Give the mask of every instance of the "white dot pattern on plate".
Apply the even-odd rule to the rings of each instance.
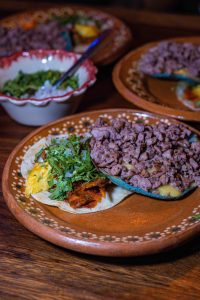
[[[68,236],[68,235],[85,240],[91,240],[118,243],[136,243],[147,242],[153,240],[159,240],[176,234],[200,222],[200,218],[195,217],[200,214],[200,205],[194,208],[191,214],[179,223],[166,228],[161,232],[146,232],[143,236],[131,235],[124,236],[110,235],[98,235],[92,232],[88,232],[84,231],[80,232],[69,226],[64,226],[52,218],[47,216],[46,212],[42,208],[38,208],[35,201],[31,197],[27,198],[24,193],[24,188],[25,180],[21,177],[20,168],[23,157],[22,155],[16,157],[15,162],[17,166],[17,169],[10,170],[13,177],[12,189],[18,192],[14,195],[19,206],[28,214],[42,224],[60,232],[64,235]],[[60,126],[53,127],[48,132],[48,134],[52,134],[64,132],[75,133],[85,133],[91,125],[94,124],[95,120],[86,116],[76,122],[72,121],[67,121]],[[135,123],[140,123],[149,124],[149,117],[143,113],[120,113],[116,116],[120,118],[125,118]],[[105,119],[110,120],[114,117],[106,113],[98,115]],[[38,135],[33,138],[33,143],[43,137]],[[171,125],[170,120],[164,118],[161,121]],[[24,154],[30,146],[26,146],[22,150]]]
[[[153,103],[159,103],[159,101],[147,91],[146,86],[144,80],[144,76],[139,72],[137,62],[134,61],[128,71],[128,76],[126,77],[126,81],[129,87],[132,91],[135,94],[139,97]]]

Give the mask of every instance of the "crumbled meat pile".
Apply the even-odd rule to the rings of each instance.
[[[146,74],[153,75],[157,73],[167,73],[172,74],[176,71],[182,69],[187,69],[187,71],[190,75],[200,77],[200,45],[194,45],[190,43],[181,43],[165,41],[160,43],[156,46],[149,49],[141,58],[139,62],[139,67],[140,71]]]
[[[13,28],[7,28],[0,25],[0,56],[7,56],[17,52],[25,51],[33,49],[66,49],[66,42],[65,38],[60,34],[68,29],[66,26],[61,26],[57,21],[51,21],[47,23],[38,24],[35,28],[29,29],[24,29],[19,27]]]
[[[106,124],[100,117],[90,131],[92,136],[90,143],[91,151],[91,156],[95,164],[109,174],[121,177],[123,180],[132,185],[147,190],[155,191],[159,186],[169,184],[182,192],[193,184],[200,187],[200,141],[193,142],[191,143],[188,141],[192,134],[192,132],[184,126],[179,124],[168,125],[161,122],[155,125],[144,125],[140,123],[134,123],[130,122],[125,119],[113,119],[110,124]]]

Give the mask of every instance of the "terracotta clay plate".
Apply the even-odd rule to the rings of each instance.
[[[91,254],[110,256],[132,256],[152,254],[174,247],[186,241],[200,232],[200,220],[196,216],[200,211],[200,189],[198,188],[182,200],[166,201],[157,200],[145,197],[137,194],[133,194],[114,207],[101,212],[79,215],[73,214],[39,203],[32,198],[26,198],[24,194],[24,179],[21,177],[20,168],[23,156],[26,150],[36,141],[41,138],[50,134],[56,135],[62,133],[82,133],[88,131],[88,128],[100,115],[106,119],[110,119],[114,117],[125,117],[136,122],[147,124],[154,124],[161,120],[169,124],[177,121],[160,116],[138,111],[121,109],[115,109],[111,110],[105,110],[74,115],[59,120],[36,130],[23,140],[14,150],[11,154],[6,164],[3,175],[3,191],[4,197],[10,210],[20,223],[37,235],[57,245],[70,249]],[[200,134],[197,130],[192,129],[195,133]]]
[[[191,110],[186,106],[180,102],[177,98],[175,90],[178,81],[167,80],[161,79],[156,79],[149,76],[145,76],[141,74],[138,70],[138,61],[143,54],[150,48],[155,46],[160,42],[154,42],[145,45],[131,52],[119,61],[115,67],[113,73],[113,79],[115,86],[121,95],[127,100],[137,106],[149,111],[173,117],[184,120],[196,121],[200,121],[200,112]],[[196,44],[200,44],[200,37],[188,37],[186,38],[178,38],[170,39],[171,41],[182,42],[188,42]]]
[[[0,25],[10,28],[20,27],[25,28],[31,26],[35,26],[40,23],[44,23],[48,21],[53,20],[56,18],[68,16],[72,16],[75,14],[79,14],[86,18],[90,17],[101,24],[100,32],[107,29],[112,29],[112,33],[110,34],[109,43],[106,44],[105,47],[100,50],[99,53],[94,55],[94,62],[100,65],[105,65],[111,63],[124,53],[129,45],[132,39],[132,35],[129,29],[122,21],[115,17],[99,10],[89,7],[85,7],[78,5],[69,5],[67,6],[54,8],[44,9],[22,13],[18,14],[5,18],[0,21]]]

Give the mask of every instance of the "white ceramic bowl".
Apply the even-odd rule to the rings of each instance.
[[[86,60],[82,65],[77,72],[79,88],[76,89],[61,96],[57,96],[41,99],[36,99],[32,98],[22,99],[16,98],[2,94],[0,94],[0,103],[11,117],[18,122],[22,124],[35,126],[42,125],[64,116],[74,113],[80,102],[82,95],[90,85],[92,85],[96,80],[96,75],[97,69],[90,60]],[[79,55],[74,53],[63,51],[65,50],[31,50],[33,51],[24,52],[13,55],[12,56],[0,59],[0,90],[7,80],[15,78],[19,71],[23,71],[25,73],[34,73],[41,70],[57,70],[61,72],[64,72],[70,68],[75,62],[78,59]]]

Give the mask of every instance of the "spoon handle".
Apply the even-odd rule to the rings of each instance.
[[[106,30],[101,34],[94,40],[92,42],[81,56],[72,67],[69,68],[57,81],[54,85],[55,88],[58,88],[62,82],[73,75],[84,61],[90,57],[96,49],[99,44],[106,38],[111,31],[112,30]]]

